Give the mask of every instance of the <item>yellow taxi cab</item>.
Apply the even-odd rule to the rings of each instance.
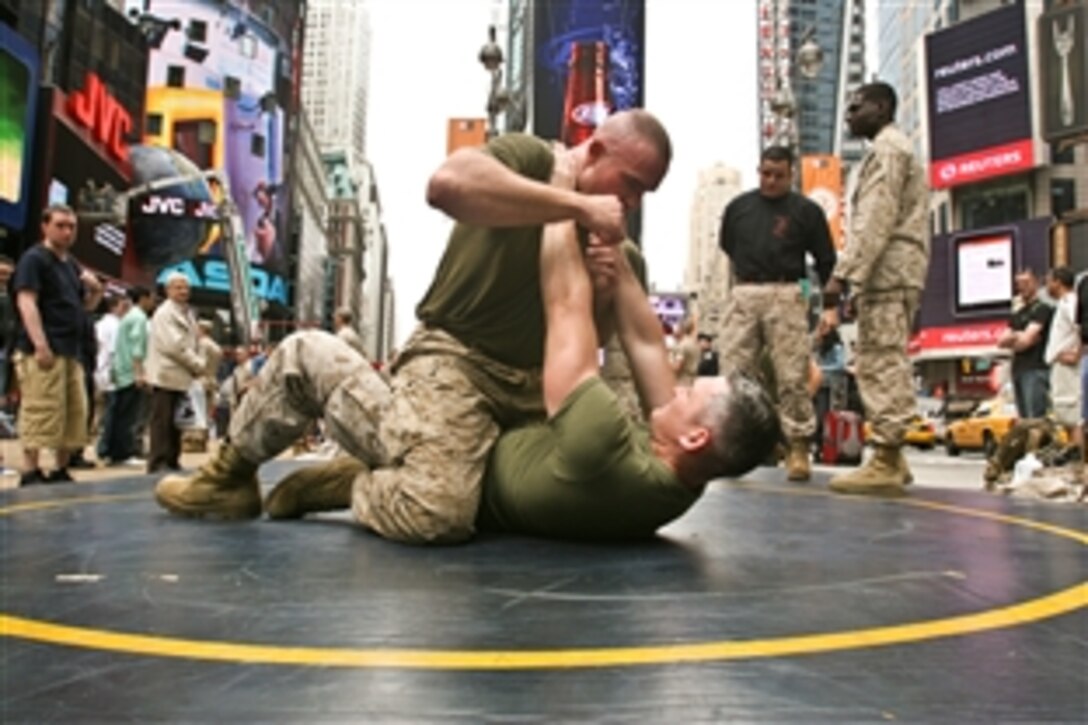
[[[1017,422],[1018,418],[1015,404],[1002,398],[995,398],[980,402],[968,416],[949,423],[943,442],[950,457],[958,455],[961,450],[981,450],[988,456],[992,455],[1001,440]]]
[[[913,446],[923,449],[933,448],[937,443],[937,433],[934,423],[921,415],[914,415],[904,436],[904,444]],[[869,442],[872,438],[871,424],[867,421],[864,425],[865,440]]]

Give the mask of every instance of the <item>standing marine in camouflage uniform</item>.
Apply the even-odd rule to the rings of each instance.
[[[807,391],[810,361],[808,301],[801,281],[806,279],[806,254],[812,254],[822,285],[828,281],[836,259],[825,213],[815,202],[791,190],[793,175],[793,155],[788,148],[778,146],[766,148],[761,155],[759,188],[738,196],[726,206],[718,242],[731,261],[735,278],[718,341],[724,372],[737,369],[757,377],[761,352],[768,351],[773,362],[782,429],[790,444],[786,462],[788,480],[804,481],[810,478],[810,445],[816,427],[812,400]]]
[[[484,149],[463,149],[451,155],[428,182],[428,201],[457,220],[431,287],[417,309],[420,325],[399,354],[392,372],[392,390],[378,434],[388,465],[371,473],[366,496],[355,498],[355,514],[360,521],[386,538],[413,543],[446,543],[466,540],[473,534],[485,464],[501,429],[544,416],[540,369],[543,357],[544,317],[538,276],[542,225],[571,218],[603,244],[618,244],[626,238],[625,213],[638,206],[644,193],[657,188],[671,160],[671,145],[663,126],[648,112],[634,109],[609,116],[588,140],[569,150],[523,134],[510,134],[493,139]],[[279,360],[285,368],[283,390],[251,390],[231,426],[232,443],[192,477],[169,476],[158,483],[155,498],[172,513],[203,517],[234,518],[259,516],[262,505],[255,471],[271,452],[288,444],[303,431],[289,411],[325,417],[332,433],[339,419],[338,406],[356,406],[359,412],[345,418],[366,420],[375,406],[374,391],[360,381],[361,392],[329,390],[324,367],[342,364],[334,350],[318,361],[285,351]],[[550,184],[554,168],[573,165],[576,191]],[[260,435],[247,435],[246,427],[264,406],[275,406]],[[349,445],[346,434],[339,439],[346,449],[360,456],[373,445]],[[375,427],[358,424],[352,436],[365,439]]]
[[[867,419],[871,425],[875,454],[863,467],[831,479],[830,487],[838,493],[901,496],[912,477],[901,449],[905,433],[916,408],[911,364],[906,350],[928,268],[927,184],[923,168],[913,154],[911,142],[893,123],[897,102],[895,91],[888,85],[877,81],[855,91],[846,112],[851,134],[872,140],[872,145],[860,163],[856,185],[851,198],[847,244],[824,291],[825,319],[833,326],[838,324],[837,306],[845,282],[850,284],[857,316],[856,376]]]

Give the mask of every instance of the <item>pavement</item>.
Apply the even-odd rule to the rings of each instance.
[[[70,473],[77,483],[110,481],[146,474],[146,468],[128,465],[107,466],[97,460],[92,446],[85,449],[85,458],[96,463],[96,468],[71,470]],[[17,487],[22,459],[22,448],[18,439],[8,439],[0,441],[0,461],[3,465],[3,471],[0,475],[0,490]],[[193,470],[197,468],[207,460],[215,449],[216,443],[212,442],[209,446],[209,451],[202,453],[183,453],[180,461],[183,468]],[[53,466],[53,456],[51,451],[42,451],[40,461],[41,467],[48,472]]]
[[[949,457],[941,447],[925,451],[909,448],[905,451],[917,486],[961,490],[982,491],[982,472],[986,461],[980,454],[963,454],[957,457]],[[6,469],[0,475],[0,490],[17,487],[22,456],[21,446],[17,439],[0,440],[0,461]],[[144,468],[123,465],[107,466],[100,464],[97,468],[74,470],[70,472],[78,483],[111,481],[145,474]],[[193,471],[209,459],[218,444],[213,440],[209,445],[209,451],[202,453],[183,453],[181,459],[182,467]],[[814,471],[832,474],[842,471],[844,467],[814,464]],[[48,471],[52,465],[51,452],[45,451],[42,455],[42,468]],[[319,450],[300,456],[299,460],[327,457]],[[91,461],[96,461],[93,448],[88,447],[85,457]],[[295,454],[288,450],[280,458],[295,459]]]

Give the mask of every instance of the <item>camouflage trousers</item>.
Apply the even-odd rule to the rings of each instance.
[[[315,330],[290,335],[274,351],[231,420],[231,444],[247,459],[259,463],[278,455],[303,434],[314,419],[323,418],[329,437],[369,468],[358,475],[353,488],[352,511],[359,522],[385,538],[408,543],[453,543],[472,536],[488,454],[503,428],[544,416],[540,373],[505,366],[467,348],[442,330],[418,328],[400,353],[390,386],[361,354],[333,335]]]
[[[921,292],[916,289],[859,293],[854,302],[857,313],[856,378],[866,417],[871,426],[873,444],[880,446],[900,447],[910,421],[916,411],[912,366],[908,356],[907,347],[914,318],[919,306]]]
[[[723,374],[737,369],[759,379],[760,355],[765,349],[769,350],[776,382],[779,414],[784,434],[790,439],[809,438],[815,433],[815,418],[813,404],[807,389],[811,354],[809,340],[807,303],[798,283],[740,284],[734,286],[725,313],[718,342]]]

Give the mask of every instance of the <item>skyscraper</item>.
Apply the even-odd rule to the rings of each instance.
[[[960,0],[936,0],[932,3],[891,3],[883,2],[878,5],[879,43],[879,60],[878,77],[896,89],[899,101],[896,123],[911,140],[920,158],[925,158],[922,134],[924,126],[920,115],[924,106],[921,98],[922,88],[919,82],[924,51],[922,39],[926,33],[954,24],[960,19]]]
[[[729,291],[729,260],[717,244],[721,220],[725,207],[741,190],[741,176],[738,170],[719,163],[701,171],[692,204],[690,221],[691,225],[687,266],[685,272],[685,290],[696,293],[701,331],[716,333],[724,314],[724,309]]]
[[[851,89],[863,83],[865,75],[864,0],[760,0],[758,8],[759,40],[758,44],[761,147],[772,145],[793,145],[795,132],[797,150],[802,154],[832,154],[841,156],[847,164],[861,157],[862,147],[859,141],[850,139],[844,128],[845,98]],[[823,65],[815,78],[802,77],[796,66],[797,51],[808,37],[823,51]]]
[[[369,80],[371,30],[367,3],[360,0],[309,0],[307,7],[304,53],[302,68],[302,100],[323,152],[346,150],[352,169],[361,169],[365,156],[366,116]]]

